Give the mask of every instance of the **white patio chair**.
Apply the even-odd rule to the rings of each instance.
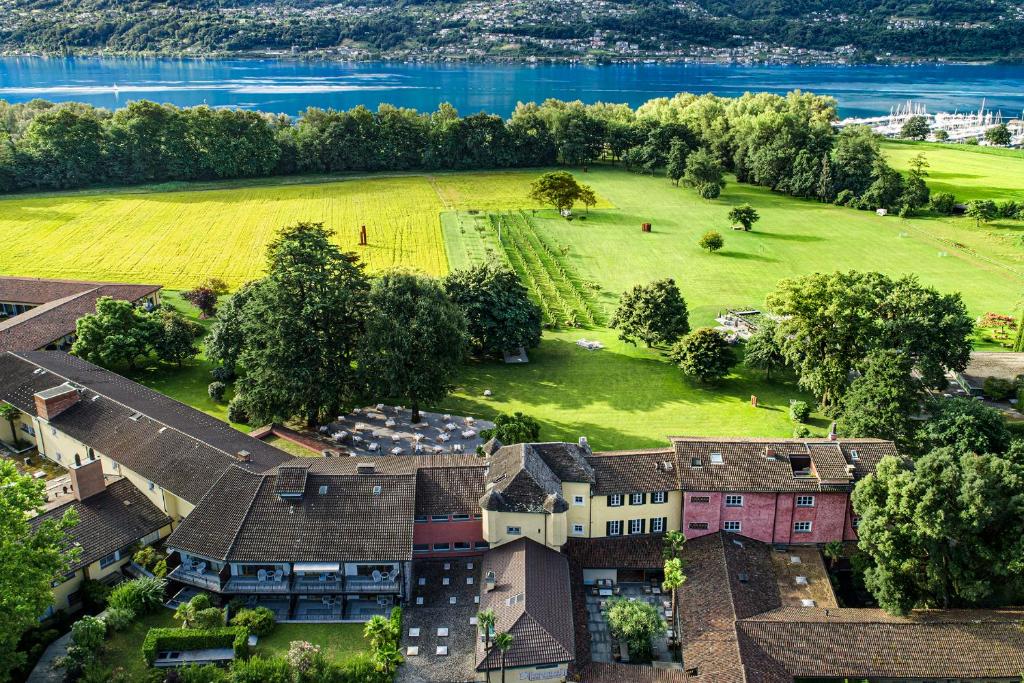
[[[382,573],[378,570],[374,570],[371,575],[372,579],[375,583],[380,583],[383,577]]]
[[[265,582],[268,576],[268,572],[264,569],[259,569],[257,575],[257,580],[260,582]]]

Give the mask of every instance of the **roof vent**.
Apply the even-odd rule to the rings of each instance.
[[[733,543],[740,548],[744,548],[743,542],[737,539],[733,539]]]
[[[235,455],[235,459],[241,462],[245,462],[247,463],[252,461],[252,457],[250,452],[246,450],[239,450]]]
[[[158,430],[159,433],[163,433],[167,428],[165,425]]]
[[[100,398],[100,396],[101,395],[97,394],[92,397],[91,398],[90,400],[94,402]]]
[[[364,475],[375,474],[375,463],[371,462],[364,462],[362,463],[358,463],[356,467],[357,474]]]
[[[45,374],[46,370],[42,368],[38,368],[33,371],[33,375],[38,375]]]
[[[739,582],[745,584],[749,582],[749,577],[748,573],[744,572],[739,572],[737,576]]]
[[[667,472],[673,470],[674,466],[672,462],[666,460],[661,463],[662,470]]]
[[[710,455],[710,460],[711,464],[723,464],[723,458],[722,453],[718,452],[711,452]]]
[[[319,488],[319,494],[322,495],[326,495],[328,491],[328,485],[321,485]]]
[[[378,485],[377,485],[373,487],[373,495],[377,496],[381,495],[382,491],[382,486]]]
[[[137,421],[141,418],[142,414],[139,412],[134,412],[133,414],[129,416],[129,420]]]

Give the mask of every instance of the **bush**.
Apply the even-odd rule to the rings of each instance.
[[[276,623],[273,611],[265,607],[258,607],[254,609],[240,609],[231,622],[233,625],[246,627],[250,632],[256,635],[264,636],[270,633],[274,628]]]
[[[993,377],[989,377],[984,381],[983,388],[983,394],[994,401],[1000,401],[1008,399],[1013,395],[1015,387],[1013,382],[1001,378]]]
[[[800,423],[806,422],[810,416],[811,410],[810,406],[805,401],[799,400],[790,400],[790,417],[793,422]]]
[[[793,433],[793,438],[808,438],[812,436],[809,426],[803,424],[799,424],[794,428]]]
[[[237,394],[229,401],[228,406],[227,414],[229,421],[236,423],[248,423],[248,415],[241,395]]]
[[[213,607],[209,594],[205,593],[199,593],[191,598],[190,603],[197,611],[205,610]]]
[[[71,632],[71,639],[74,644],[88,651],[97,652],[102,646],[106,638],[107,626],[102,619],[92,616],[84,616],[72,625]]]
[[[933,210],[944,215],[951,215],[955,210],[956,200],[953,194],[946,192],[936,192],[931,195],[930,205]]]
[[[91,579],[87,579],[82,585],[83,600],[84,606],[88,611],[101,611],[106,605],[112,589],[110,585]]]
[[[155,549],[151,546],[145,546],[134,553],[132,560],[140,566],[148,570],[154,565],[158,558],[158,555]]]
[[[328,663],[321,651],[320,647],[306,641],[292,641],[287,654],[287,660],[294,673],[294,680],[298,683],[312,683],[321,681],[325,678],[329,667]]]
[[[180,683],[225,683],[231,680],[231,676],[228,671],[213,664],[202,665],[204,666],[193,665],[185,666],[175,671]],[[170,676],[165,680],[170,681]]]
[[[220,608],[212,607],[200,610],[196,613],[194,622],[195,628],[204,629],[216,628],[224,625],[224,612]]]
[[[161,607],[164,601],[164,592],[166,585],[166,580],[145,577],[124,582],[114,588],[109,597],[107,603],[109,607],[127,609],[140,616],[150,613]]]
[[[292,677],[291,667],[286,659],[282,657],[273,657],[265,659],[257,656],[250,659],[235,662],[232,667],[232,683],[291,683]],[[346,677],[341,680],[357,680],[352,678]]]
[[[142,655],[151,666],[158,652],[170,650],[175,651],[232,647],[237,658],[244,658],[248,653],[248,631],[243,627],[232,626],[207,629],[151,628],[145,637],[142,647]]]
[[[707,249],[711,253],[720,250],[724,245],[724,239],[721,234],[715,231],[707,231],[701,238],[698,243],[698,246],[703,249]]]
[[[844,189],[837,194],[833,204],[840,206],[848,206],[855,202],[856,196],[850,189]]]
[[[221,402],[227,390],[227,386],[225,383],[218,381],[213,381],[208,386],[208,394],[210,398],[216,402]]]
[[[152,569],[152,573],[159,578],[163,578],[167,576],[168,571],[167,560],[163,558],[156,562]]]
[[[235,379],[235,371],[225,366],[221,365],[214,368],[211,372],[211,376],[214,381],[225,383],[229,383]]]
[[[134,622],[135,618],[134,612],[128,609],[122,608],[109,608],[106,612],[103,618],[105,623],[110,630],[116,632],[123,631]]]

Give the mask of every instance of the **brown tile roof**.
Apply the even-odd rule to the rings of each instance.
[[[663,544],[663,535],[645,535],[641,536],[605,537],[587,539],[569,538],[565,551],[581,568],[594,569],[608,568],[645,570],[662,568],[663,564],[662,550]]]
[[[147,535],[171,523],[170,519],[127,479],[120,479],[109,482],[105,491],[94,495],[83,501],[74,500],[52,509],[30,520],[30,524],[35,527],[45,520],[60,519],[69,508],[77,511],[79,522],[67,533],[68,547],[74,545],[82,548],[79,557],[68,569],[73,571],[90,564],[122,548],[138,541]]]
[[[277,468],[277,473],[275,489],[275,494],[280,495],[296,494],[300,495],[305,491],[307,476],[309,468],[308,463],[288,463]]]
[[[692,679],[686,676],[685,671],[642,665],[620,664],[593,662],[581,669],[578,679],[583,683],[686,683]]]
[[[69,382],[85,388],[81,400],[51,421],[54,427],[191,503],[197,503],[223,473],[238,461],[236,453],[247,450],[252,460],[240,466],[256,471],[265,470],[291,459],[288,454],[249,436],[212,417],[120,376],[62,352],[0,353],[0,400],[6,400],[28,414],[35,415],[34,393]]]
[[[480,610],[492,609],[496,615],[495,632],[509,632],[515,638],[505,657],[505,667],[513,667],[572,662],[575,652],[573,616],[568,563],[564,555],[530,539],[523,538],[491,550],[484,555],[481,572],[484,577],[493,571],[496,578],[495,589],[487,591],[486,578],[481,580]],[[500,668],[500,654],[496,647],[484,656],[483,643],[477,642],[477,670]]]
[[[411,559],[415,486],[413,474],[318,474],[310,471],[305,478],[305,489],[301,498],[284,500],[277,493],[277,474],[253,474],[234,466],[211,490],[172,534],[167,543],[172,547],[214,559],[229,561],[306,562],[336,562],[369,560],[402,561]]]
[[[576,444],[561,442],[530,443],[529,446],[551,470],[561,482],[595,483],[595,476],[593,470],[586,457],[591,454],[588,448],[581,447]]]
[[[480,514],[479,499],[484,490],[486,466],[457,467],[429,467],[419,468],[416,473],[416,500],[415,511],[417,515],[450,514]]]
[[[135,301],[159,290],[160,286],[64,281],[54,281],[0,277],[0,301],[38,304],[34,309],[0,322],[0,351],[30,351],[43,348],[55,341],[75,332],[77,320],[84,315],[95,312],[96,300],[103,296],[130,301]]]
[[[846,439],[835,441],[808,439],[774,440],[770,439],[731,439],[687,437],[673,437],[672,441],[675,449],[681,488],[686,491],[791,492],[850,489],[858,476],[869,471],[883,455],[898,455],[893,443],[871,439]],[[795,477],[790,460],[793,455],[808,457],[813,465],[812,477]],[[853,448],[868,455],[862,462],[852,462],[849,454]],[[711,453],[722,455],[722,464],[713,464]]]
[[[1024,610],[942,610],[912,613],[906,617],[894,617],[876,609],[813,609],[787,608],[739,622],[737,626],[751,681],[773,681],[783,674],[789,677],[868,678],[959,679],[1017,679],[1024,670]]]
[[[530,444],[517,444],[500,448],[491,459],[486,478],[487,491],[479,501],[480,507],[492,511],[517,512],[564,512],[568,506],[562,495],[561,482],[543,457],[543,451],[535,448]]]
[[[161,289],[161,285],[134,284],[58,279],[48,279],[7,276],[0,276],[0,302],[38,305],[92,289],[105,288],[108,296],[129,301],[135,301]]]
[[[615,493],[627,494],[632,493],[676,490],[680,488],[679,469],[676,465],[676,458],[672,449],[640,452],[602,453],[589,457],[588,461],[594,469],[597,482],[593,490],[594,495],[605,495]]]

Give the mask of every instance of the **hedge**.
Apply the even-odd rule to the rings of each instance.
[[[248,654],[248,642],[249,630],[243,627],[232,626],[206,629],[151,628],[147,634],[142,646],[142,653],[147,662],[152,665],[159,651],[183,651],[203,649],[231,647],[236,658],[245,658]]]

